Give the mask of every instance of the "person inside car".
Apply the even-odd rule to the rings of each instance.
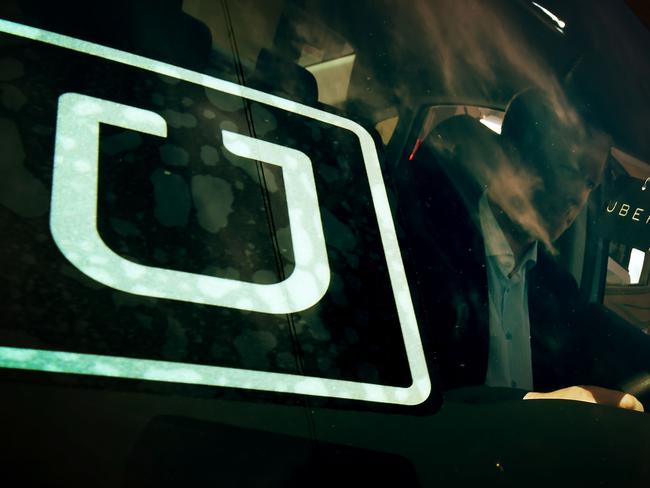
[[[410,243],[411,265],[422,316],[426,324],[424,334],[432,348],[444,389],[476,385],[511,388],[526,399],[560,398],[607,404],[642,411],[643,407],[637,398],[621,391],[629,380],[647,375],[650,370],[650,338],[597,304],[588,304],[581,295],[575,279],[557,263],[556,240],[572,225],[600,181],[609,151],[609,139],[563,99],[533,88],[515,95],[508,105],[499,137],[468,116],[453,117],[435,129],[429,150],[422,151],[409,163],[410,189],[400,193],[402,225]]]

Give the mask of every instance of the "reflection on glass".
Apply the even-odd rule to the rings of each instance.
[[[556,25],[557,30],[562,33],[564,32],[564,28],[566,25],[566,23],[549,10],[538,3],[532,2],[533,5],[539,9],[553,21]]]
[[[630,277],[630,284],[639,284],[646,254],[644,251],[634,248],[630,252],[630,260],[628,265],[628,269]]]

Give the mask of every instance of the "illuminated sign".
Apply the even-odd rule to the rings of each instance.
[[[597,225],[597,231],[606,238],[616,242],[628,244],[642,250],[650,250],[650,189],[648,185],[649,177],[645,181],[627,176],[621,176],[615,185],[611,188]]]
[[[240,158],[258,161],[281,169],[294,259],[294,267],[277,283],[261,283],[157,266],[127,258],[104,239],[98,229],[98,181],[100,125],[125,128],[129,133],[156,138],[166,138],[169,121],[152,109],[91,93],[79,93],[65,89],[59,93],[50,221],[51,232],[59,249],[76,268],[99,283],[132,294],[213,309],[223,308],[272,318],[284,314],[308,317],[309,308],[317,307],[333,287],[327,228],[337,229],[343,226],[337,218],[319,210],[319,202],[323,197],[314,183],[315,168],[310,155],[287,144],[278,144],[240,133],[236,127],[223,126],[217,135],[228,153]],[[321,377],[317,374],[299,374],[178,361],[121,355],[117,352],[101,353],[33,347],[0,346],[0,367],[187,383],[410,405],[421,403],[429,396],[431,385],[379,162],[373,140],[366,130],[351,120],[224,80],[118,50],[20,24],[0,20],[0,32],[24,38],[120,66],[134,68],[188,84],[228,97],[235,97],[342,131],[356,142],[367,180],[371,210],[377,228],[405,357],[411,381],[407,386]],[[342,232],[337,252],[351,270],[358,266],[358,258],[350,254],[349,234]],[[222,327],[220,320],[200,320],[205,329]],[[352,313],[342,317],[352,325],[363,317]],[[319,335],[314,324],[311,335]]]

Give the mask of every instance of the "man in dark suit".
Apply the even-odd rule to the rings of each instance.
[[[583,301],[574,278],[556,263],[554,242],[568,229],[585,205],[592,190],[598,186],[609,149],[608,138],[586,123],[583,117],[563,100],[535,90],[527,90],[514,97],[507,109],[500,137],[467,116],[455,117],[434,130],[429,144],[410,161],[399,194],[401,222],[408,241],[410,268],[423,321],[425,338],[430,345],[445,389],[471,385],[501,386],[527,390],[526,398],[563,398],[611,404],[639,410],[643,408],[634,396],[619,391],[629,381],[650,371],[650,339],[600,306]]]

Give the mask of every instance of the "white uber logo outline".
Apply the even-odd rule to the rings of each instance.
[[[0,367],[64,373],[71,373],[239,388],[409,405],[416,405],[426,400],[431,393],[431,383],[385,187],[373,139],[364,128],[349,119],[227,81],[126,52],[37,28],[0,19],[0,32],[6,33],[142,69],[271,106],[347,130],[355,134],[359,141],[378,225],[412,380],[409,386],[392,386],[306,376],[156,360],[10,347],[0,347]],[[133,107],[121,106],[132,128],[162,137],[167,130],[163,119],[157,114]],[[251,142],[244,136],[226,132],[223,142],[240,155],[260,157],[260,149],[268,149],[259,141]],[[87,188],[90,180],[85,180],[93,170],[91,161],[73,158],[69,163],[76,173],[83,175],[79,184],[68,179],[69,184]],[[54,215],[55,240],[66,236],[64,217]],[[98,123],[88,124],[86,119],[85,127],[79,127],[97,144]],[[75,138],[62,139],[56,143],[62,150],[74,152]],[[82,258],[91,266],[99,267],[94,272],[101,276],[101,269],[107,265],[100,258],[94,263],[92,255]],[[82,106],[75,109],[75,99],[62,97],[65,107],[83,112]],[[323,280],[314,287],[327,286],[324,271],[319,269],[313,274]],[[62,212],[60,196],[53,198],[53,213]],[[137,277],[141,269],[127,266],[123,273]],[[272,164],[279,164],[278,158],[274,156]],[[280,152],[288,149],[278,145]],[[179,283],[168,283],[172,288]],[[77,251],[85,251],[82,245]],[[96,109],[88,106],[90,112]],[[74,119],[67,118],[74,125]]]
[[[282,167],[294,255],[295,267],[289,277],[277,284],[259,284],[139,264],[119,256],[105,244],[97,230],[99,127],[101,123],[163,137],[167,136],[167,124],[160,115],[146,110],[76,93],[65,93],[59,99],[52,190],[50,226],[55,242],[67,259],[86,275],[110,287],[134,294],[267,313],[284,314],[295,313],[310,307],[321,299],[329,287],[330,271],[311,161],[307,155],[297,150],[228,131],[222,131],[224,145],[231,153]]]

